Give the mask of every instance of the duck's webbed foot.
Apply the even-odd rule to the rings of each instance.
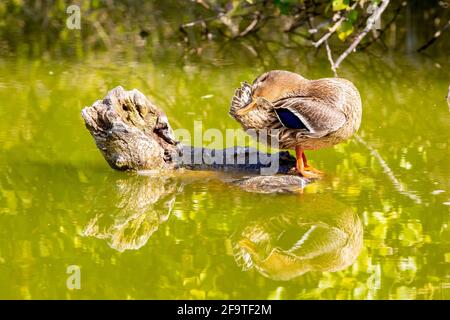
[[[299,170],[297,167],[297,172],[301,175],[306,178],[312,179],[316,179],[321,178],[324,174],[323,172],[311,166],[307,166],[309,167],[304,167],[303,170]]]
[[[316,179],[321,178],[324,174],[323,172],[315,168],[308,164],[306,157],[302,148],[296,147],[296,158],[297,156],[296,165],[296,172],[302,176],[309,179]]]

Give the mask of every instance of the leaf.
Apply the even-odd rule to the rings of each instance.
[[[338,38],[343,41],[351,34],[352,34],[354,30],[353,23],[352,23],[349,21],[344,21],[340,26],[338,29]]]
[[[289,14],[292,8],[292,5],[296,3],[296,1],[294,0],[274,0],[274,5],[279,9],[281,14],[285,15]]]
[[[346,9],[349,7],[350,0],[332,0],[332,5],[333,11],[338,11]]]
[[[352,11],[348,12],[347,19],[349,21],[353,24],[355,23],[358,17],[358,12],[355,10],[350,10]]]

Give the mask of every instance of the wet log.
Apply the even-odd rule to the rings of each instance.
[[[137,89],[127,91],[119,86],[110,91],[103,100],[96,101],[93,105],[82,110],[82,114],[86,127],[94,139],[97,146],[107,162],[114,169],[124,171],[156,170],[161,171],[175,171],[179,169],[190,170],[210,170],[237,171],[255,175],[242,179],[232,181],[247,191],[260,192],[282,192],[296,190],[306,185],[310,180],[292,174],[295,163],[295,158],[285,151],[271,154],[265,153],[253,148],[243,147],[236,147],[224,149],[214,149],[200,148],[184,145],[175,140],[174,133],[164,112],[155,105]]]

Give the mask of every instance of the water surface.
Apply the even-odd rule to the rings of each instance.
[[[0,271],[0,298],[21,298],[196,299],[450,299],[450,232],[448,228],[450,204],[450,113],[445,97],[448,86],[448,58],[440,58],[355,55],[340,71],[340,75],[354,82],[361,92],[364,110],[359,142],[356,138],[334,148],[309,153],[310,162],[327,173],[325,178],[306,187],[302,194],[269,195],[246,192],[224,182],[212,173],[187,174],[170,177],[158,175],[143,176],[112,171],[102,157],[80,118],[80,110],[106,94],[112,87],[138,88],[166,112],[174,128],[186,128],[192,132],[195,120],[202,121],[204,128],[240,128],[227,114],[230,98],[240,81],[249,81],[265,70],[278,68],[296,71],[311,79],[331,76],[326,58],[301,52],[281,50],[254,56],[238,45],[227,52],[206,51],[200,56],[183,56],[178,49],[153,54],[121,52],[87,55],[82,60],[63,58],[56,59],[0,58]],[[69,290],[66,285],[68,265],[81,267],[81,290]],[[317,260],[322,251],[330,253]]]

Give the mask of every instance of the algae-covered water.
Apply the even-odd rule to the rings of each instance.
[[[450,299],[450,112],[445,98],[448,88],[448,57],[431,59],[423,56],[397,57],[388,53],[378,56],[356,54],[340,68],[340,75],[354,82],[361,92],[364,109],[359,141],[354,139],[333,148],[308,153],[311,163],[327,173],[325,178],[307,186],[301,194],[261,194],[248,192],[225,183],[214,174],[200,172],[169,176],[157,174],[139,175],[113,171],[107,165],[84,126],[79,110],[106,95],[107,91],[120,84],[127,89],[138,88],[167,113],[173,127],[194,131],[194,121],[202,121],[203,130],[214,127],[220,131],[240,127],[228,114],[229,101],[236,87],[244,80],[250,81],[263,71],[276,68],[294,71],[312,79],[332,76],[326,58],[284,49],[255,57],[241,46],[227,54],[210,51],[196,57],[184,56],[176,49],[151,54],[121,53],[90,54],[82,59],[0,57],[0,298],[36,299],[40,298],[167,299]],[[79,282],[73,280],[73,270],[79,271]]]

